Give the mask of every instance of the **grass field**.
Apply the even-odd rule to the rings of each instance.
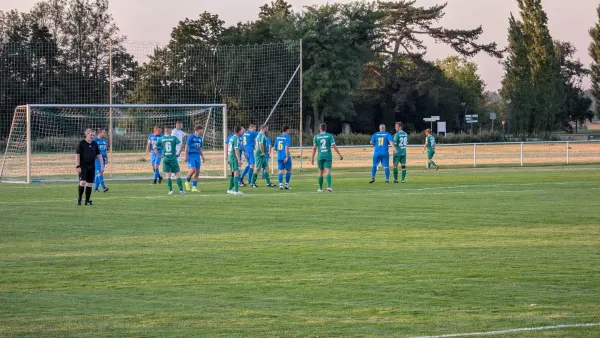
[[[143,182],[108,182],[110,192],[93,194],[94,207],[75,206],[76,184],[0,185],[0,336],[86,337],[91,336],[182,337],[276,337],[412,337],[600,322],[600,166],[577,165],[572,167],[456,169],[428,172],[412,167],[404,185],[382,184],[381,171],[377,184],[368,185],[368,170],[356,169],[334,172],[334,194],[318,194],[314,169],[292,178],[292,192],[244,188],[245,196],[226,195],[224,180],[200,181],[200,194],[168,196],[165,184],[156,186]],[[502,337],[600,337],[600,325],[507,333]]]

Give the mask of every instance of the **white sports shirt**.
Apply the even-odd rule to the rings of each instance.
[[[187,135],[184,131],[174,128],[172,131],[171,136],[174,136],[178,138],[181,143],[176,146],[176,151],[179,153],[181,146],[183,142],[183,138]]]

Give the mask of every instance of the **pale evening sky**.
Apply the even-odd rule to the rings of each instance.
[[[257,18],[259,7],[270,0],[110,0],[110,10],[121,32],[131,41],[168,42],[173,26],[187,17],[194,20],[204,10],[217,15],[229,25],[241,21],[253,20]],[[448,28],[473,28],[483,24],[484,33],[481,38],[482,42],[496,41],[502,49],[506,44],[509,12],[518,15],[518,8],[515,0],[448,0],[446,15],[440,23]],[[553,38],[572,42],[578,50],[578,57],[588,67],[591,61],[587,51],[590,40],[588,29],[594,25],[597,18],[596,14],[597,0],[542,0],[543,6],[549,17],[549,26]],[[474,59],[479,65],[479,71],[489,90],[499,90],[503,71],[502,66],[498,64],[498,60],[486,55],[478,55]],[[38,0],[2,0],[0,10],[16,9],[27,12]],[[452,49],[428,40],[428,59],[443,58],[452,53]],[[326,4],[328,0],[287,0],[298,11],[304,6],[314,4]],[[417,5],[428,6],[444,2],[442,0],[417,0]],[[350,0],[338,0],[334,2],[350,2]],[[584,84],[588,86],[589,80]]]

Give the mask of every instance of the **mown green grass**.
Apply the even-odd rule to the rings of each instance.
[[[93,195],[94,207],[75,206],[76,184],[0,185],[0,336],[132,336],[155,337],[272,336],[327,337],[436,335],[552,325],[600,322],[600,166],[450,170],[435,172],[410,170],[407,185],[383,185],[381,174],[377,184],[368,185],[369,173],[353,171],[334,172],[334,194],[317,194],[314,170],[293,177],[293,191],[244,188],[245,196],[227,196],[225,181],[201,181],[199,195],[167,196],[165,184],[154,186],[145,182],[109,182],[110,193]],[[551,337],[594,337],[600,335],[599,326],[512,334],[504,336]]]

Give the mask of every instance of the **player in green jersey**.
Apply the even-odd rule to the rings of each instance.
[[[234,133],[229,137],[227,150],[228,152],[228,162],[230,166],[231,174],[229,188],[227,194],[240,195],[244,194],[239,190],[239,181],[241,157],[241,153],[240,138],[245,130],[239,126],[234,127]]]
[[[433,161],[433,157],[435,154],[435,148],[436,142],[435,138],[431,133],[431,129],[427,128],[425,132],[426,137],[424,146],[423,153],[427,152],[427,166],[426,166],[428,170],[430,169],[430,165],[434,167],[437,171],[440,167]]]
[[[171,136],[172,127],[165,127],[165,133],[163,137],[159,138],[156,142],[153,150],[157,157],[163,159],[163,172],[166,173],[167,181],[169,190],[169,194],[173,194],[172,187],[172,177],[171,173],[175,174],[177,180],[177,184],[180,190],[180,194],[185,194],[180,175],[180,168],[177,159],[180,155],[177,151],[177,145],[182,142],[175,136]],[[159,153],[158,148],[163,148],[162,155]]]
[[[408,134],[402,130],[403,124],[400,122],[396,122],[395,127],[396,133],[393,138],[393,142],[396,149],[393,159],[393,163],[394,167],[393,171],[394,181],[393,183],[398,183],[398,166],[400,163],[402,170],[401,179],[401,183],[405,183],[406,171],[406,150],[408,142]]]
[[[314,165],[315,155],[318,149],[317,165],[319,170],[319,187],[318,192],[323,192],[323,174],[326,173],[327,187],[327,192],[333,192],[331,185],[331,179],[332,157],[331,148],[333,148],[339,156],[340,161],[344,159],[336,145],[333,135],[326,132],[327,128],[325,123],[321,123],[319,127],[320,133],[313,138],[313,144],[311,164]]]
[[[266,133],[268,132],[268,125],[262,125],[258,134],[256,138],[255,155],[254,153],[255,163],[256,173],[257,173],[264,169],[264,173],[267,183],[267,187],[277,187],[271,183],[269,171],[268,159],[269,149],[269,145],[267,141]],[[257,188],[256,181],[258,177],[258,174],[252,176],[251,188]]]

